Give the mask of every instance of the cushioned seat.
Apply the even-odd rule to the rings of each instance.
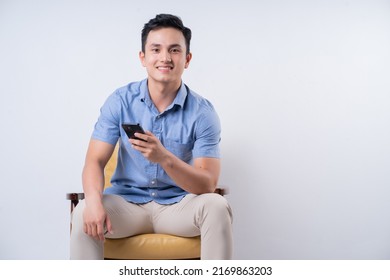
[[[106,239],[105,244],[105,250],[104,255],[106,259],[145,259],[143,260],[152,259],[199,259],[200,255],[200,236],[189,238],[163,234],[151,234],[143,234],[121,239]]]

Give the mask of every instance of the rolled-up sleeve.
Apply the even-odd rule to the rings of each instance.
[[[100,115],[94,127],[92,135],[92,139],[94,139],[109,143],[110,144],[115,145],[118,140],[120,136],[120,130],[119,126],[120,120],[120,101],[117,95],[114,93],[109,96],[100,110]]]
[[[200,118],[197,124],[196,133],[196,140],[194,144],[193,151],[193,158],[207,157],[216,158],[220,158],[220,151],[219,144],[221,140],[221,127],[220,120],[215,110],[211,107],[204,111]]]

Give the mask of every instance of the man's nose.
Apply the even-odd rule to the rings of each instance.
[[[163,51],[165,52],[161,52],[161,56],[160,58],[161,62],[170,62],[172,61],[171,57],[171,53],[170,55],[169,51]]]

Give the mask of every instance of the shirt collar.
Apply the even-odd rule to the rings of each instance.
[[[187,90],[185,84],[182,82],[180,87],[175,98],[172,103],[166,110],[167,111],[171,109],[176,105],[182,107],[183,107],[187,96]],[[147,85],[147,79],[146,79],[141,82],[140,91],[140,100],[146,104],[146,105],[150,106],[154,105],[150,97],[150,96]]]
[[[177,105],[181,107],[183,107],[187,96],[187,92],[186,87],[183,82],[182,82],[177,94],[173,102],[172,101],[172,105]]]

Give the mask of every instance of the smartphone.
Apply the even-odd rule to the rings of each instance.
[[[138,124],[122,124],[122,127],[126,133],[129,138],[133,139],[144,140],[139,138],[138,138],[133,135],[136,133],[145,133],[142,127]]]

